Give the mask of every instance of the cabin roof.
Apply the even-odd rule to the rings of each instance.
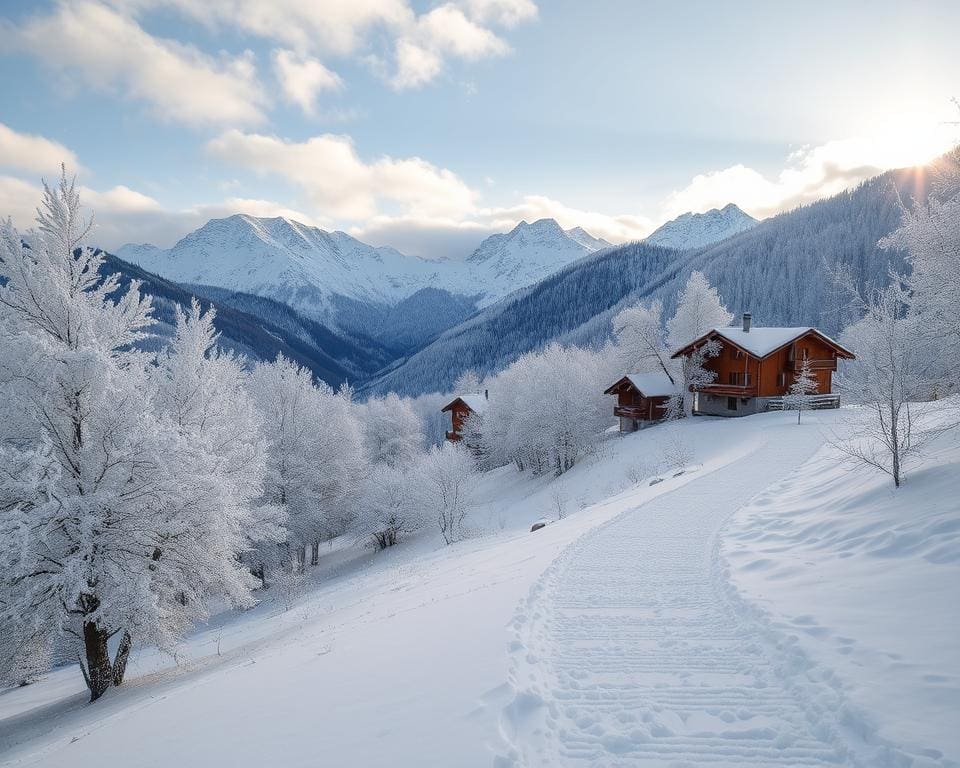
[[[715,335],[757,358],[764,358],[809,333],[813,333],[832,347],[843,357],[853,358],[855,354],[813,327],[755,327],[746,332],[740,327],[714,328],[703,336],[675,352],[672,357],[677,357],[698,346],[703,341]]]
[[[458,402],[464,405],[471,411],[478,414],[482,414],[486,409],[489,403],[487,397],[482,393],[471,393],[457,396],[440,410],[443,412],[453,410]]]
[[[669,397],[675,393],[676,388],[667,375],[659,372],[640,374],[627,374],[606,390],[604,394],[613,394],[615,389],[624,382],[627,381],[642,394],[647,397]]]

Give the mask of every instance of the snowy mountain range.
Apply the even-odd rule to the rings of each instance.
[[[688,250],[703,247],[720,241],[756,226],[759,222],[731,202],[721,209],[712,209],[704,213],[686,213],[664,224],[645,239],[647,243],[683,250]]]
[[[362,330],[373,330],[367,309],[377,307],[383,313],[426,288],[472,298],[476,306],[485,306],[515,290],[535,283],[566,265],[610,244],[578,227],[564,231],[553,218],[521,223],[508,233],[489,236],[467,260],[429,260],[406,255],[390,247],[372,247],[341,231],[329,232],[284,218],[259,218],[240,214],[210,221],[166,250],[150,245],[125,245],[118,250],[117,255],[165,278],[182,284],[211,286],[268,297],[287,304],[307,316],[338,326],[352,322],[343,318],[345,301],[352,319],[363,316]]]

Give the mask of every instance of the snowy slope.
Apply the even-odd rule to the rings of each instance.
[[[483,535],[446,548],[430,535],[374,556],[346,543],[323,557],[312,584],[299,596],[272,589],[252,612],[220,615],[178,649],[181,666],[149,649],[133,658],[127,684],[89,706],[76,668],[57,670],[30,687],[0,692],[0,765],[84,768],[118,760],[136,766],[267,765],[315,766],[319,749],[328,765],[510,768],[535,765],[902,766],[949,768],[960,760],[960,736],[951,721],[958,703],[956,535],[960,525],[955,504],[960,447],[956,430],[939,445],[929,473],[915,472],[906,508],[891,501],[870,470],[841,471],[819,451],[825,432],[843,430],[845,411],[808,414],[800,427],[791,414],[778,413],[733,420],[689,419],[672,428],[695,450],[698,466],[678,476],[665,466],[662,482],[650,486],[648,469],[674,437],[666,426],[611,440],[560,479],[523,477],[508,467],[487,474],[472,521]],[[557,498],[566,498],[565,517],[529,534],[531,521],[557,515]],[[913,711],[916,702],[937,707]]]
[[[444,290],[454,295],[478,297],[489,303],[511,291],[537,281],[576,259],[608,244],[577,228],[565,233],[553,219],[521,224],[509,233],[488,238],[466,261],[430,260],[408,256],[390,247],[372,247],[340,231],[329,232],[284,218],[257,218],[243,214],[221,219],[213,219],[166,251],[150,245],[124,245],[118,255],[166,278],[184,284],[206,285],[265,296],[283,302],[312,317],[335,322],[341,309],[338,298],[382,308],[392,306],[425,288]]]
[[[712,209],[704,213],[686,213],[664,224],[647,237],[645,241],[652,244],[683,250],[698,248],[712,244],[754,227],[759,222],[744,212],[732,202],[721,209]]]

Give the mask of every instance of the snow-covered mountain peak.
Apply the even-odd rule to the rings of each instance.
[[[336,325],[336,297],[380,305],[394,305],[427,286],[463,296],[480,297],[480,304],[490,304],[507,293],[537,282],[569,263],[609,244],[578,228],[565,232],[553,218],[518,223],[510,232],[492,235],[464,262],[445,259],[433,261],[404,254],[391,247],[373,247],[341,231],[330,232],[283,217],[261,218],[242,213],[211,220],[182,238],[169,251],[146,245],[124,245],[116,254],[166,278],[185,284],[203,284],[266,296],[284,302],[311,316]]]
[[[749,229],[756,225],[758,221],[743,211],[735,203],[729,203],[721,209],[715,208],[703,213],[685,213],[663,225],[646,238],[646,242],[682,250],[703,247]]]

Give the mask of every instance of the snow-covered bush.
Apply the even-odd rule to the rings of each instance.
[[[419,504],[428,520],[431,516],[436,520],[444,541],[448,544],[461,540],[465,534],[464,522],[473,506],[478,476],[474,458],[468,450],[456,444],[448,443],[442,446],[432,448],[420,461],[415,472]]]
[[[571,468],[581,456],[589,452],[611,420],[609,400],[602,393],[613,371],[608,354],[552,345],[540,353],[525,355],[508,368],[487,382],[490,393],[489,405],[483,415],[478,436],[469,439],[479,443],[483,460],[492,466],[513,462],[519,470],[538,474],[551,470],[560,474]]]
[[[390,392],[386,397],[371,399],[362,406],[364,431],[364,442],[367,459],[372,464],[384,463],[390,466],[406,467],[410,465],[423,450],[423,426],[410,401]]]
[[[383,463],[374,466],[362,486],[360,495],[361,501],[357,524],[360,535],[369,539],[371,543],[379,549],[385,549],[398,543],[402,538],[411,534],[423,527],[424,519],[416,486],[419,480],[415,472],[409,469],[402,469]]]

